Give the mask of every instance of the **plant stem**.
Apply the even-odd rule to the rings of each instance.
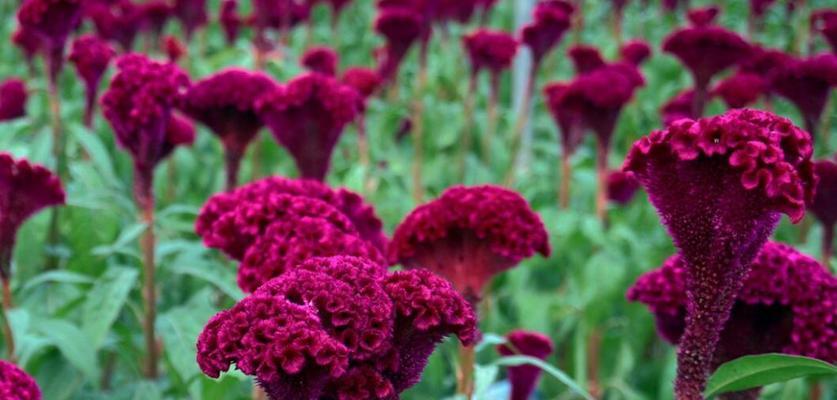
[[[63,137],[63,130],[61,118],[61,106],[57,80],[58,72],[50,72],[48,79],[48,95],[50,108],[52,133],[52,154],[56,163],[56,171],[59,177],[63,178],[66,177],[66,173]],[[50,210],[50,220],[46,240],[46,245],[50,250],[45,261],[45,269],[50,270],[57,268],[59,260],[55,252],[55,248],[59,241],[59,208],[55,207]],[[49,67],[50,71],[58,67]]]
[[[458,160],[459,172],[459,183],[465,183],[467,164],[467,156],[471,149],[471,145],[473,138],[474,116],[475,100],[477,89],[477,73],[472,73],[469,80],[467,91],[465,95],[464,115],[465,121],[462,136],[462,141],[459,148]]]
[[[254,381],[252,393],[251,395],[253,400],[265,400],[267,399],[267,395],[263,389],[256,383]]]
[[[225,151],[225,190],[229,192],[235,189],[238,185],[238,177],[241,163],[243,156],[243,151],[225,146],[224,153]]]
[[[156,312],[155,257],[154,216],[154,201],[152,185],[153,181],[153,169],[143,168],[135,168],[135,180],[134,185],[136,202],[140,212],[140,219],[147,227],[141,239],[141,245],[143,261],[143,285],[144,315],[143,328],[147,353],[145,361],[144,373],[146,378],[153,379],[158,378],[158,367],[159,351],[155,332]]]
[[[533,61],[521,104],[518,113],[518,118],[512,132],[511,159],[512,163],[509,167],[505,180],[504,180],[509,187],[514,183],[516,172],[516,168],[520,155],[520,148],[526,126],[529,120],[529,116],[531,109],[532,99],[534,91],[536,76],[538,68],[538,63]]]
[[[423,115],[424,109],[423,100],[423,96],[427,80],[428,41],[424,40],[421,45],[419,64],[416,87],[413,103],[413,134],[414,154],[412,171],[413,183],[413,197],[416,204],[423,202],[424,192],[422,177],[423,151]]]
[[[2,295],[3,317],[3,333],[6,345],[7,353],[7,359],[13,363],[16,361],[15,344],[13,333],[9,319],[9,313],[13,307],[12,293],[10,287],[10,277],[4,275],[2,278]]]
[[[588,390],[593,398],[600,398],[601,390],[598,375],[599,377],[599,365],[602,336],[598,329],[594,328],[590,334],[588,341],[587,352]]]
[[[597,179],[596,208],[596,216],[604,225],[607,221],[607,200],[608,196],[607,191],[607,171],[608,161],[607,159],[608,153],[606,145],[601,140],[597,140],[597,152],[596,165]]]
[[[572,173],[572,167],[570,159],[571,156],[568,151],[564,149],[561,156],[561,178],[559,194],[559,204],[561,209],[568,209],[570,201],[570,189]]]
[[[614,11],[612,25],[613,32],[613,36],[616,42],[617,46],[621,46],[623,39],[622,31],[623,29],[623,16],[624,10],[618,9]]]
[[[460,344],[459,351],[459,358],[460,364],[457,378],[457,394],[463,395],[467,400],[471,400],[473,397],[474,385],[473,379],[475,360],[475,348],[472,346],[465,346]]]
[[[705,105],[707,93],[707,88],[708,84],[703,82],[697,81],[695,86],[692,107],[692,117],[696,119],[702,117],[704,112]]]
[[[87,129],[92,129],[97,93],[95,88],[90,88],[85,92],[86,98],[86,103],[84,117],[84,124]]]
[[[366,130],[365,117],[362,115],[357,118],[356,123],[358,138],[358,142],[359,160],[364,171],[363,184],[364,191],[368,194],[372,191],[373,184],[371,180],[371,158],[368,138]]]
[[[831,258],[833,253],[833,245],[835,228],[834,224],[823,225],[822,250],[822,262],[824,266],[829,267]]]
[[[498,122],[498,113],[499,93],[500,79],[499,74],[491,73],[490,78],[490,91],[488,100],[487,111],[488,117],[487,126],[483,136],[483,158],[485,163],[490,166],[491,160],[492,142],[495,135],[496,129]]]

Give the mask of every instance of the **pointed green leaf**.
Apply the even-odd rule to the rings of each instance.
[[[707,397],[729,392],[739,391],[781,382],[803,377],[837,375],[837,366],[812,358],[782,354],[762,354],[764,355],[744,356],[721,365],[709,379],[705,393]]]

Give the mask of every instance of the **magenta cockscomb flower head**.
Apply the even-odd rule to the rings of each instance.
[[[837,279],[824,267],[811,258],[784,244],[767,242],[753,262],[749,273],[738,292],[730,317],[723,326],[717,346],[710,356],[712,370],[724,363],[745,355],[779,352],[814,357],[833,364],[837,358],[837,348],[833,345],[837,339],[837,310],[833,305],[837,298]],[[654,314],[658,332],[669,343],[682,345],[688,311],[687,282],[688,266],[681,256],[675,255],[668,259],[662,267],[642,275],[626,294],[629,300],[644,303]],[[730,399],[757,399],[758,389],[731,394]]]
[[[832,87],[837,86],[837,55],[831,54],[822,54],[803,59],[791,59],[776,70],[772,76],[771,87],[777,94],[788,99],[800,110],[805,122],[805,127],[814,138],[817,134],[820,120]]]
[[[26,103],[28,98],[28,94],[24,80],[16,78],[10,78],[0,82],[0,122],[19,118],[26,115]]]
[[[521,34],[521,42],[529,48],[532,53],[534,64],[539,64],[546,55],[559,43],[565,32],[570,26],[572,16],[575,10],[573,5],[565,1],[559,0],[541,0],[535,7],[533,21],[523,27]]]
[[[168,59],[172,63],[177,63],[188,51],[186,47],[177,37],[171,35],[167,35],[161,39],[161,46]]]
[[[522,260],[538,253],[548,257],[550,250],[547,233],[539,216],[533,212],[528,203],[519,194],[497,186],[481,186],[469,187],[459,186],[448,189],[437,199],[415,209],[398,226],[388,249],[390,262],[399,263],[408,269],[424,268],[445,277],[472,302],[479,301],[484,287],[495,274],[514,267]]]
[[[23,370],[8,361],[0,360],[0,398],[11,400],[41,400],[42,396],[41,391],[35,380]]]
[[[687,13],[687,18],[692,25],[698,27],[705,27],[714,24],[721,11],[719,7],[714,5],[690,9]]]
[[[761,96],[767,92],[767,84],[762,77],[753,73],[739,72],[719,82],[713,90],[711,95],[721,97],[729,108],[744,108],[757,102]]]
[[[188,91],[182,104],[182,109],[194,119],[206,125],[222,142],[225,151],[227,188],[229,190],[237,186],[239,166],[247,148],[264,124],[256,111],[256,99],[275,88],[277,84],[267,75],[242,69],[230,68],[219,72],[195,83]]]
[[[238,0],[223,0],[219,15],[219,20],[228,43],[234,43],[238,37],[240,29],[243,23],[242,19],[238,11]]]
[[[593,46],[585,45],[574,45],[568,50],[568,54],[573,63],[577,75],[588,73],[605,66],[606,62],[597,48]]]
[[[672,54],[689,70],[693,78],[695,86],[694,108],[693,115],[702,116],[705,98],[712,77],[746,58],[749,50],[749,44],[740,36],[736,33],[711,24],[718,12],[709,10],[698,12],[694,10],[688,14],[693,26],[680,29],[667,36],[662,45],[663,51]]]
[[[353,88],[364,98],[369,98],[379,89],[383,81],[377,70],[371,68],[361,67],[349,67],[344,71],[341,79],[342,83]]]
[[[0,277],[4,282],[8,282],[11,272],[11,259],[18,229],[31,216],[44,208],[65,204],[65,194],[60,180],[55,174],[40,165],[32,164],[24,159],[16,160],[10,155],[6,153],[0,153],[0,193],[4,193],[0,198]]]
[[[652,50],[648,43],[639,39],[635,39],[627,42],[620,47],[620,59],[624,62],[626,62],[638,67],[644,63],[652,54]]]
[[[86,92],[86,105],[84,118],[84,122],[89,128],[92,124],[93,115],[97,98],[99,83],[115,54],[114,49],[104,40],[95,35],[87,34],[79,37],[72,44],[69,60],[74,64],[79,75],[84,82]]]
[[[103,38],[118,43],[123,51],[127,52],[132,49],[134,42],[143,22],[141,10],[138,6],[129,0],[118,0],[110,4],[102,2],[89,2],[85,4],[85,12],[88,18],[92,19],[97,35]]]
[[[560,130],[560,138],[562,150],[567,158],[574,153],[583,138],[585,127],[583,111],[584,104],[579,97],[570,88],[571,84],[558,82],[547,85],[544,89],[544,94],[548,108],[555,122],[558,126]]]
[[[17,14],[18,21],[23,28],[38,37],[41,43],[40,48],[44,50],[44,55],[47,61],[49,79],[55,83],[63,65],[65,44],[69,35],[80,23],[82,15],[82,0],[25,0],[21,5]]]
[[[275,137],[288,151],[294,159],[302,177],[323,181],[329,169],[333,150],[346,125],[358,115],[363,101],[356,91],[352,88],[324,75],[313,73],[307,73],[273,89],[257,100],[257,111]]]
[[[708,361],[716,346],[722,326],[729,316],[737,292],[749,269],[749,265],[784,213],[794,222],[800,221],[812,199],[815,179],[810,159],[813,149],[808,134],[795,126],[788,120],[763,111],[742,109],[730,111],[720,116],[698,120],[678,120],[664,131],[656,131],[636,142],[626,158],[624,170],[635,174],[648,193],[650,201],[656,208],[686,263],[689,321],[680,347],[676,391],[679,398],[700,399],[709,370]]]
[[[609,171],[607,178],[607,188],[608,200],[619,205],[626,205],[632,200],[635,194],[640,187],[640,183],[633,174],[633,173],[615,170],[616,171]]]
[[[506,337],[506,343],[497,346],[497,352],[503,356],[527,356],[544,360],[551,355],[554,350],[554,344],[548,336],[535,332],[520,330],[516,330],[509,333]],[[508,375],[511,386],[510,400],[528,400],[536,388],[541,375],[541,368],[530,365],[521,365],[508,368]]]
[[[39,37],[29,30],[21,26],[13,32],[11,39],[12,44],[19,48],[25,57],[30,70],[34,70],[34,58],[37,54],[40,48],[41,43]]]
[[[154,38],[158,38],[163,31],[167,22],[172,16],[173,8],[167,0],[150,0],[138,5],[142,18],[141,29],[150,33]]]
[[[494,76],[498,75],[509,68],[517,52],[518,42],[511,34],[501,31],[497,31],[486,29],[479,29],[463,37],[463,43],[469,57],[471,64],[471,70],[472,74],[476,74],[483,69],[487,69]]]
[[[811,28],[812,32],[818,32],[824,37],[830,46],[833,53],[837,53],[837,10],[833,9],[821,9],[812,12],[810,19]]]
[[[476,335],[476,320],[470,305],[443,280],[424,271],[410,271],[387,275],[385,268],[356,257],[311,258],[290,272],[268,282],[229,310],[221,312],[211,319],[198,339],[198,363],[206,375],[217,377],[234,363],[239,370],[256,377],[271,399],[288,399],[315,400],[322,398],[361,399],[392,399],[416,382],[436,344],[446,336],[456,334],[463,342],[472,343]]]
[[[422,15],[410,7],[396,6],[380,7],[374,22],[374,30],[386,39],[386,45],[380,55],[378,66],[379,73],[386,82],[392,82],[397,75],[401,64],[408,51],[425,33],[425,20]]]
[[[837,221],[837,202],[834,201],[837,195],[837,162],[826,160],[822,160],[815,163],[814,168],[818,181],[813,202],[809,205],[810,210],[823,226],[823,262],[827,265],[833,253],[834,232]]]
[[[660,109],[660,115],[664,125],[669,126],[676,121],[682,119],[691,119],[696,118],[693,113],[694,97],[695,93],[694,89],[686,89],[676,94],[663,105]]]
[[[178,19],[183,26],[187,40],[191,38],[195,31],[201,27],[207,24],[208,20],[207,4],[207,0],[174,0],[173,5],[173,11],[174,17]]]
[[[312,72],[319,73],[331,77],[336,77],[339,65],[339,56],[335,50],[329,47],[323,46],[316,46],[307,49],[301,58],[300,63],[307,69]]]

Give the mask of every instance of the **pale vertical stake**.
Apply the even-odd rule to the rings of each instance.
[[[523,51],[520,51],[514,61],[512,73],[513,79],[513,95],[515,115],[521,115],[521,108],[527,102],[523,100],[527,90],[527,84],[531,69],[532,59],[531,52],[524,46]],[[524,128],[517,154],[510,154],[511,159],[516,161],[516,165],[513,165],[514,171],[523,172],[527,171],[531,158],[532,137],[531,120],[531,113],[530,113]],[[532,11],[536,0],[519,0],[515,2],[515,32],[519,32],[522,27],[531,20]]]

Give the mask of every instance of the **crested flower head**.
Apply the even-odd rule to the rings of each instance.
[[[149,0],[139,5],[139,9],[142,16],[142,29],[152,33],[155,37],[161,35],[166,23],[172,15],[173,7],[169,4],[167,0]]]
[[[197,29],[207,24],[208,20],[207,5],[207,0],[174,0],[173,7],[173,11],[174,15],[183,25],[187,38],[190,38]]]
[[[636,192],[640,187],[640,184],[633,173],[621,171],[609,171],[607,178],[607,191],[609,200],[620,205],[628,204],[634,196]]]
[[[341,79],[342,83],[355,89],[362,97],[367,98],[373,95],[378,89],[382,82],[382,78],[376,70],[370,68],[360,67],[350,67],[344,71]]]
[[[296,163],[302,177],[324,181],[328,171],[333,150],[346,125],[355,119],[361,108],[362,100],[354,89],[322,74],[308,73],[300,76],[266,93],[257,100],[257,111],[278,141],[290,152]]]
[[[165,64],[153,61],[142,55],[130,54],[120,58],[117,62],[118,72],[113,78],[107,91],[102,98],[103,113],[115,132],[118,144],[132,155],[136,167],[145,171],[151,170],[165,156],[166,138],[166,127],[171,117],[172,109],[179,100],[188,85],[188,79],[184,73],[173,64]]]
[[[532,357],[544,360],[551,355],[554,350],[554,344],[549,337],[540,333],[521,330],[517,330],[509,333],[506,337],[507,342],[497,346],[497,352],[504,356],[511,356],[520,355]],[[541,373],[541,368],[531,365],[521,365],[508,368],[508,372],[511,389],[510,400],[528,400],[537,386]]]
[[[238,0],[223,0],[219,14],[219,20],[228,43],[234,43],[238,37],[240,29],[243,23],[242,19],[238,12]]]
[[[716,6],[712,5],[712,6],[690,9],[687,13],[687,18],[693,27],[704,27],[715,23],[715,21],[720,13],[720,9]]]
[[[176,37],[172,35],[167,35],[162,38],[162,47],[169,61],[173,63],[177,63],[188,51],[185,45]]]
[[[812,12],[810,19],[812,31],[821,33],[830,46],[833,52],[837,52],[837,10],[833,9],[821,9]]]
[[[554,120],[560,129],[560,136],[562,148],[564,152],[569,155],[573,154],[582,140],[585,126],[584,113],[584,103],[582,97],[578,96],[576,91],[571,90],[571,84],[563,83],[551,83],[544,88],[544,94],[548,108]]]
[[[660,109],[660,114],[664,125],[668,126],[680,119],[690,119],[694,118],[692,105],[694,97],[694,89],[687,89],[678,93],[666,102]]]
[[[511,35],[505,32],[485,29],[479,29],[463,37],[463,43],[467,51],[471,64],[472,73],[476,73],[483,69],[487,69],[493,74],[498,74],[510,67],[517,51],[518,44],[515,38]]]
[[[287,398],[314,400],[322,398],[369,399],[392,399],[416,382],[436,344],[447,335],[456,334],[464,343],[472,343],[475,338],[475,317],[470,306],[441,278],[415,271],[387,275],[385,268],[360,258],[342,256],[310,259],[300,264],[292,271],[266,283],[231,309],[220,313],[211,319],[198,339],[198,363],[206,375],[217,377],[234,363],[239,370],[255,377],[272,399]]]
[[[75,66],[78,73],[83,79],[88,90],[95,91],[100,81],[111,61],[115,55],[115,51],[107,42],[96,36],[91,34],[87,34],[79,37],[73,42],[70,54],[69,59]]]
[[[831,54],[822,54],[803,59],[791,59],[775,71],[771,80],[771,87],[776,93],[788,99],[800,110],[806,121],[806,129],[814,130],[825,108],[831,88],[837,85],[837,55]],[[813,136],[816,132],[810,132]]]
[[[65,194],[61,182],[57,176],[42,166],[30,163],[24,159],[16,160],[6,153],[0,153],[0,193],[4,194],[0,199],[0,267],[3,280],[8,280],[10,272],[10,261],[18,229],[31,216],[44,208],[64,204],[65,200]]]
[[[423,36],[425,31],[425,21],[423,16],[410,7],[396,6],[380,7],[374,22],[374,30],[386,39],[386,45],[380,55],[378,69],[381,76],[388,82],[393,80],[397,74],[402,61],[413,44]]]
[[[301,59],[301,64],[310,71],[322,74],[331,77],[336,77],[339,63],[339,56],[336,51],[329,47],[323,46],[316,46],[308,49],[303,55]]]
[[[194,123],[189,119],[177,113],[172,113],[170,118],[166,126],[166,137],[163,149],[163,158],[167,157],[177,146],[191,146],[194,142],[196,135]]]
[[[765,93],[767,89],[767,85],[764,79],[760,76],[753,73],[739,72],[720,82],[713,90],[713,94],[721,97],[729,108],[742,108],[755,103],[761,95]]]
[[[583,74],[588,73],[605,66],[606,62],[597,48],[593,46],[583,45],[575,45],[568,50],[568,54],[572,61],[577,74]]]
[[[0,122],[14,119],[22,117],[26,115],[26,104],[28,95],[25,83],[23,80],[16,78],[10,78],[0,82]]]
[[[22,51],[24,56],[29,64],[31,66],[35,56],[37,54],[41,44],[39,37],[33,33],[30,29],[27,29],[22,26],[19,26],[12,35],[11,42]]]
[[[792,56],[780,50],[766,48],[758,45],[752,45],[748,54],[740,63],[739,68],[740,72],[752,73],[761,76],[764,80],[769,81],[769,79],[789,62],[793,60]]]
[[[533,212],[528,203],[519,194],[500,187],[490,186],[462,187],[449,188],[437,199],[417,208],[407,216],[397,228],[388,250],[391,263],[400,263],[409,269],[426,268],[446,278],[472,301],[479,300],[483,287],[495,274],[514,267],[522,260],[538,253],[547,256],[550,252],[547,233],[539,216]]]
[[[820,221],[825,225],[834,226],[837,222],[837,204],[834,200],[837,196],[837,162],[828,160],[822,160],[815,163],[814,168],[818,181],[813,202],[810,206],[810,210],[816,217]]]
[[[41,400],[42,396],[41,391],[34,379],[21,369],[8,361],[0,360],[0,397],[9,400]]]
[[[541,0],[535,7],[534,12],[533,21],[523,27],[521,34],[521,42],[531,50],[534,61],[537,64],[559,43],[565,32],[570,26],[572,16],[575,11],[573,5],[566,1],[560,0]]]
[[[143,16],[141,10],[138,5],[128,0],[119,0],[109,3],[92,1],[85,3],[85,12],[87,17],[91,19],[98,35],[104,39],[117,42],[121,47],[123,51],[130,51],[143,22]]]
[[[626,42],[620,49],[620,56],[621,60],[636,66],[640,66],[644,62],[651,56],[652,50],[648,43],[642,40],[637,39]]]
[[[82,15],[82,0],[24,0],[18,10],[17,17],[22,28],[30,32],[39,38],[43,50],[48,61],[49,77],[53,82],[57,79],[63,65],[64,49],[68,36],[79,25]]]

